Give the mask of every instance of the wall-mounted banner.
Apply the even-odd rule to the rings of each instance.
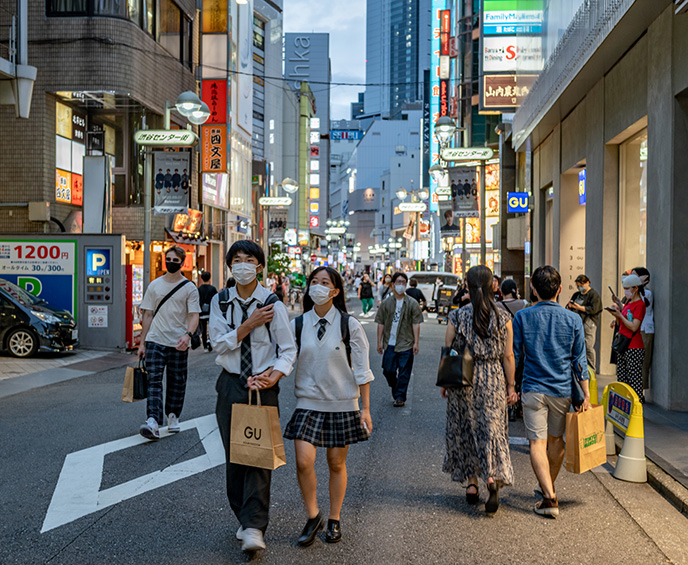
[[[507,192],[507,213],[527,213],[529,210],[529,194],[521,192]]]
[[[483,43],[482,68],[484,73],[505,72],[542,71],[544,62],[541,37],[517,36],[509,37],[483,37]]]
[[[507,109],[512,110],[519,107],[525,98],[529,93],[538,76],[532,75],[501,74],[499,75],[485,75],[483,78],[482,101],[482,108],[491,110],[500,109]]]
[[[330,137],[331,141],[352,140],[358,140],[362,139],[364,131],[360,130],[330,130]]]
[[[227,209],[229,201],[229,174],[225,173],[204,173],[202,176],[202,202],[209,205]]]
[[[154,213],[158,215],[177,213],[186,213],[189,205],[189,197],[191,186],[190,163],[190,152],[164,152],[154,152],[154,188],[155,196]]]
[[[207,123],[212,124],[223,124],[227,123],[227,80],[204,80],[202,83],[202,101],[206,103],[210,110],[210,116]]]
[[[493,149],[486,147],[471,147],[467,148],[446,148],[441,151],[441,156],[444,161],[459,161],[464,160],[468,161],[487,160],[493,157],[494,153]]]
[[[484,0],[483,7],[483,18],[482,33],[488,35],[538,34],[542,32],[544,17],[543,4],[542,0]]]
[[[198,139],[194,132],[187,130],[137,130],[134,135],[134,139],[135,143],[145,146],[160,146],[165,147],[188,146],[192,146],[196,144]]]
[[[268,234],[270,241],[282,241],[284,237],[288,218],[288,209],[284,208],[276,209],[270,210],[269,215]]]
[[[288,206],[292,204],[292,198],[288,197],[263,197],[259,198],[259,204],[262,206]]]
[[[202,126],[201,131],[201,162],[202,172],[227,172],[227,125],[222,125]]]
[[[579,171],[578,193],[579,195],[579,205],[586,205],[586,194],[587,190],[586,177],[586,169]]]
[[[476,169],[469,167],[450,167],[449,170],[450,185],[452,197],[452,209],[455,217],[479,217],[479,195]]]

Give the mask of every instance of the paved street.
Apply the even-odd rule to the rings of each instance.
[[[288,465],[273,473],[271,524],[266,536],[268,548],[260,557],[260,562],[279,564],[302,563],[551,563],[564,562],[624,564],[688,563],[688,521],[648,485],[623,484],[609,476],[610,466],[579,476],[562,471],[556,487],[562,504],[560,520],[548,520],[533,514],[535,480],[530,468],[522,423],[511,426],[516,485],[503,490],[502,505],[495,517],[486,517],[482,507],[467,506],[461,489],[441,471],[444,452],[444,404],[434,383],[438,352],[446,328],[432,319],[422,326],[421,354],[416,358],[408,405],[395,409],[380,369],[380,356],[373,352],[372,414],[375,428],[370,442],[353,446],[348,460],[349,486],[342,514],[343,542],[332,546],[318,540],[311,548],[297,548],[295,541],[305,520],[295,473],[293,443],[286,442]],[[124,564],[169,563],[184,565],[242,563],[248,561],[234,536],[238,524],[227,504],[220,439],[214,424],[215,380],[219,372],[212,354],[193,352],[183,420],[188,428],[157,443],[147,443],[136,433],[144,418],[144,403],[126,404],[120,401],[123,368],[117,368],[0,398],[0,429],[3,458],[0,464],[0,564]],[[291,380],[285,380],[281,396],[281,418],[283,427],[294,409]],[[318,464],[321,508],[328,513],[324,450]],[[364,326],[374,347],[375,325],[370,317]]]

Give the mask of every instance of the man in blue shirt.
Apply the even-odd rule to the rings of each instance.
[[[513,322],[513,343],[516,366],[522,358],[524,362],[522,392],[523,416],[530,447],[531,464],[541,487],[543,499],[535,505],[534,511],[543,516],[557,517],[559,512],[554,483],[562,464],[565,452],[564,436],[566,421],[566,413],[570,410],[572,391],[572,377],[578,378],[586,397],[581,409],[586,411],[590,407],[584,330],[580,316],[560,306],[556,301],[562,289],[560,275],[554,267],[544,266],[536,269],[531,278],[531,287],[538,301],[534,306],[517,312]]]

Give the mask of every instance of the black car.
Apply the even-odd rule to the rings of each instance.
[[[57,309],[45,301],[32,295],[15,284],[0,278],[0,348],[16,357],[28,357],[34,355],[38,350],[56,352],[70,351],[78,344],[78,333],[74,319],[69,312]]]

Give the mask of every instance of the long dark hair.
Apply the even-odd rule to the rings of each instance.
[[[471,302],[473,306],[473,330],[481,339],[487,339],[489,335],[489,328],[492,311],[498,315],[494,298],[494,294],[492,290],[493,274],[489,268],[484,266],[474,266],[467,273],[466,279],[468,284]]]
[[[303,303],[303,309],[304,313],[313,309],[314,305],[313,301],[308,292],[311,284],[311,282],[316,274],[322,271],[326,271],[335,289],[339,289],[339,293],[333,298],[333,305],[341,312],[347,313],[346,300],[343,281],[341,276],[338,271],[330,267],[324,266],[319,266],[308,276]]]

